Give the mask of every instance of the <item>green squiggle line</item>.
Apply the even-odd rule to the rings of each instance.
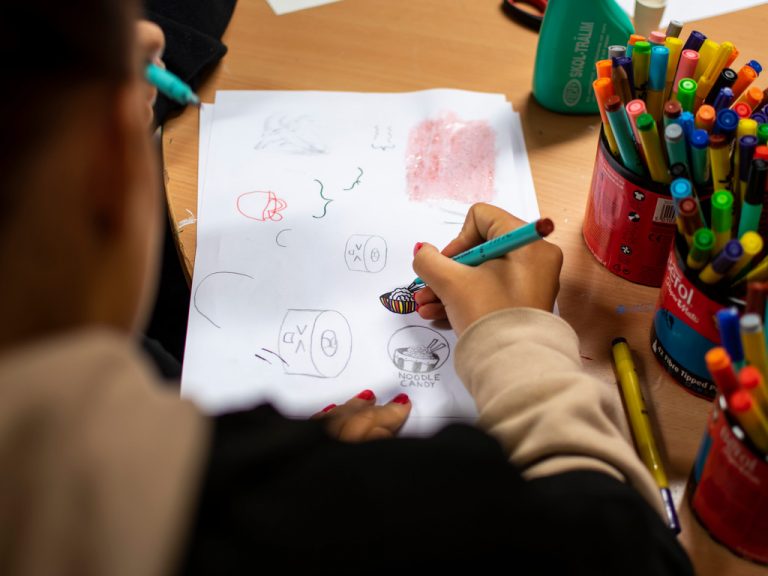
[[[327,207],[333,200],[324,196],[324,186],[322,182],[316,179],[313,180],[320,185],[320,195],[322,199],[326,201],[324,205],[322,215],[318,216],[313,215],[313,218],[320,219],[325,217],[327,213]]]

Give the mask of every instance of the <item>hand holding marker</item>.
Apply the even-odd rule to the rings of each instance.
[[[145,77],[148,82],[157,88],[159,92],[178,103],[185,105],[200,106],[200,100],[193,90],[177,76],[168,70],[150,62],[145,69]]]
[[[548,218],[543,218],[525,225],[519,228],[474,247],[451,258],[456,262],[470,266],[477,266],[488,260],[501,257],[512,251],[548,236],[554,229],[554,223]],[[425,282],[418,276],[405,290],[415,292],[425,287]],[[380,297],[380,301],[386,306],[387,297],[392,293],[386,293]]]

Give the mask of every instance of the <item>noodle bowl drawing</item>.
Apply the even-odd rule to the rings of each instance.
[[[398,288],[380,296],[380,300],[386,309],[397,314],[409,314],[415,311],[416,307],[416,303],[412,292],[406,288]]]

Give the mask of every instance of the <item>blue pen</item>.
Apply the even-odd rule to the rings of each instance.
[[[653,116],[658,126],[662,123],[663,119],[664,95],[666,84],[667,67],[669,56],[669,49],[665,46],[658,45],[651,48],[649,78],[647,86],[648,90],[646,98],[646,104],[648,112]]]
[[[515,230],[474,247],[451,258],[455,261],[468,266],[477,266],[485,261],[503,256],[510,252],[547,236],[554,230],[554,225],[551,219],[543,218],[525,225]],[[427,284],[418,276],[407,288],[412,292],[420,289]]]
[[[689,49],[693,50],[698,51],[703,43],[708,37],[702,33],[698,31],[694,30],[690,34],[686,42],[683,47],[683,51]]]
[[[734,135],[738,126],[739,118],[738,114],[734,111],[730,109],[724,109],[717,112],[716,120],[713,129],[713,134],[723,134],[730,140]]]
[[[750,117],[750,119],[755,120],[759,124],[763,124],[768,123],[768,115],[767,115],[763,112],[754,112]]]
[[[686,142],[690,142],[693,132],[695,128],[695,118],[694,114],[688,111],[683,111],[680,115],[678,122],[683,129],[683,133],[685,134]]]
[[[701,193],[709,178],[710,171],[708,150],[709,142],[709,135],[706,130],[700,129],[695,129],[692,134],[690,140],[691,152],[692,174],[694,182],[699,189],[699,193]]]
[[[145,77],[147,81],[158,89],[158,91],[174,101],[184,105],[192,105],[199,106],[200,100],[193,90],[177,76],[169,71],[152,63],[147,65],[145,72]]]
[[[712,105],[718,112],[723,109],[727,109],[733,101],[734,95],[733,90],[729,87],[721,88],[718,94],[715,98]]]
[[[744,355],[741,340],[739,321],[739,313],[736,307],[726,309],[722,309],[716,313],[717,322],[721,338],[721,343],[728,353],[732,363],[737,371],[741,369],[744,365]]]

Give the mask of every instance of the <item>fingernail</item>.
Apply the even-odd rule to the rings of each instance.
[[[416,303],[415,306],[415,311],[418,311],[421,305],[418,303]]]
[[[422,247],[424,243],[422,242],[417,242],[414,246],[413,253],[414,257]]]
[[[393,398],[391,402],[404,405],[409,403],[409,398],[407,394],[401,393],[402,394],[398,394],[395,398]]]
[[[325,413],[330,411],[334,409],[337,405],[333,403],[331,404],[330,404],[324,408],[323,408],[321,412]]]
[[[375,395],[373,391],[368,389],[366,389],[359,393],[356,397],[363,400],[368,401],[374,399]]]

